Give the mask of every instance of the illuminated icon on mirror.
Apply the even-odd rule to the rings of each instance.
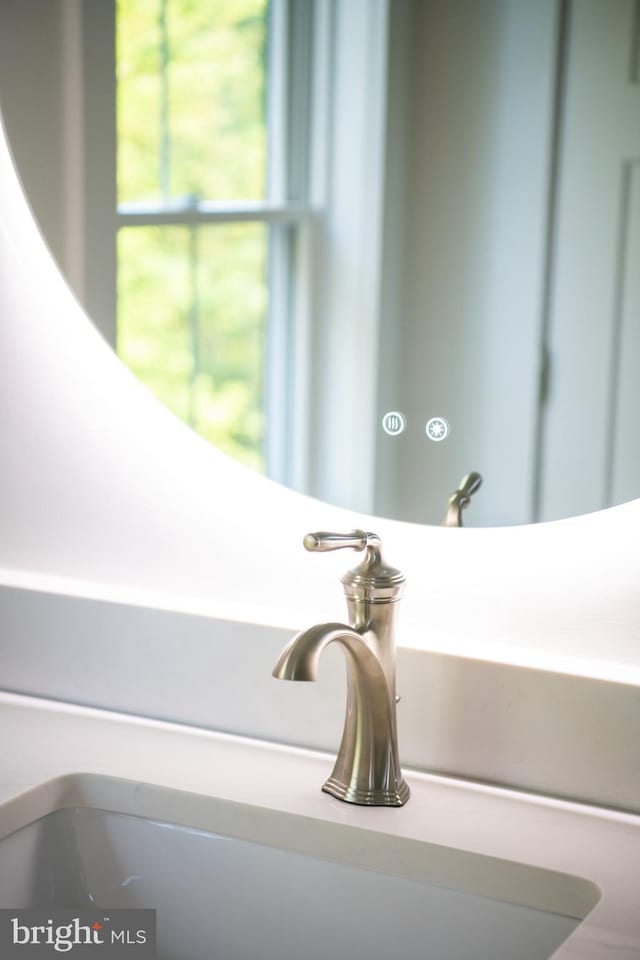
[[[406,418],[403,413],[396,411],[390,411],[385,414],[382,419],[382,425],[384,432],[391,436],[396,436],[404,432],[406,428],[407,422]]]
[[[426,424],[425,431],[428,438],[435,442],[439,442],[447,438],[450,432],[450,425],[443,417],[432,417]]]

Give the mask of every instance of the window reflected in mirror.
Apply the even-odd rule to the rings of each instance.
[[[518,524],[582,514],[638,496],[640,485],[637,262],[640,246],[639,21],[635,0],[592,5],[574,0],[402,0],[0,0],[0,107],[20,176],[51,251],[96,328],[133,371],[173,412],[219,448],[295,490],[352,510],[419,523],[440,523],[452,490],[472,470],[485,481],[464,519],[467,526]]]
[[[267,165],[267,58],[269,15],[267,0],[157,0],[141,4],[138,0],[119,0],[116,7],[117,255],[117,352],[125,364],[165,405],[211,443],[248,465],[264,472],[264,348],[268,300],[268,229],[258,210],[247,209],[246,202],[265,200]]]
[[[234,223],[219,225],[180,225],[121,228],[118,233],[118,354],[131,371],[176,415],[216,447],[257,470],[264,471],[263,352],[268,296],[266,282],[267,230],[262,223]]]

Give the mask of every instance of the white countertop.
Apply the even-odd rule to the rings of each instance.
[[[613,956],[620,960],[640,957],[640,817],[411,771],[405,772],[413,796],[402,809],[365,808],[342,803],[322,793],[319,788],[330,771],[332,758],[322,754],[153,720],[5,693],[0,695],[0,832],[6,803],[43,781],[73,773],[91,773],[128,779],[211,797],[246,803],[284,813],[376,831],[387,836],[417,840],[575,875],[597,884],[603,893],[600,902],[553,956],[567,960],[604,960]]]

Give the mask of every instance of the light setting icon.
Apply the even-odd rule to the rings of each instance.
[[[440,442],[447,438],[450,432],[450,426],[446,419],[437,416],[429,419],[425,427],[425,431],[428,438],[435,442]]]

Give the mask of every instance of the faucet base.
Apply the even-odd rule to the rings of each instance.
[[[404,805],[409,798],[410,794],[409,788],[403,778],[395,786],[394,790],[369,790],[357,789],[342,782],[331,776],[322,786],[322,790],[334,797],[343,801],[360,805],[383,806],[395,807]]]

